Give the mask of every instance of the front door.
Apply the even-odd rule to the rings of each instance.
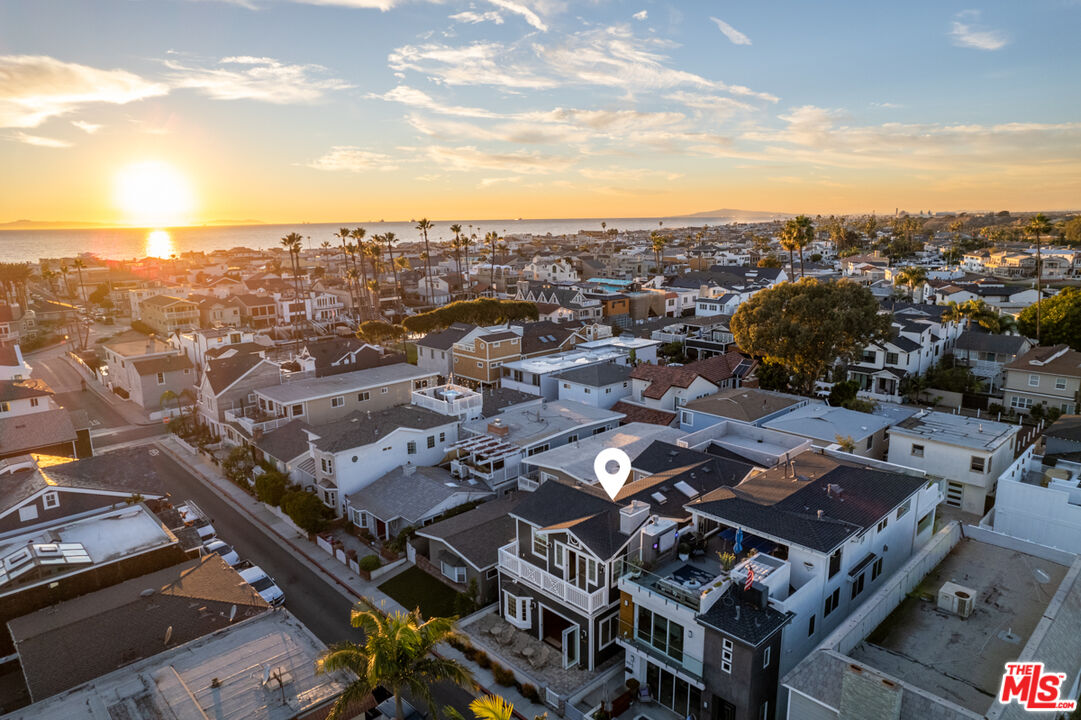
[[[578,664],[579,644],[578,629],[578,625],[572,625],[563,631],[562,636],[563,664],[563,668],[569,668]]]

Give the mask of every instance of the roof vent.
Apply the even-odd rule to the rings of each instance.
[[[817,518],[820,520],[824,518],[824,512],[822,509],[818,509],[820,510],[817,510]]]

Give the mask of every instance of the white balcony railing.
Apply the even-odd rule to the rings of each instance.
[[[590,593],[540,568],[520,559],[517,554],[517,542],[513,542],[499,549],[499,567],[501,572],[505,572],[517,580],[533,587],[556,599],[560,600],[591,614],[608,605],[608,588],[604,587]]]
[[[246,412],[233,409],[228,409],[224,411],[224,417],[227,422],[233,422],[240,426],[250,435],[254,435],[256,431],[264,432],[268,432],[284,425],[290,422],[291,418],[287,417],[272,417],[262,413],[258,419],[252,417],[248,417]]]

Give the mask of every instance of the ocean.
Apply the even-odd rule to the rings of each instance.
[[[36,261],[40,258],[70,257],[88,252],[106,259],[133,259],[149,256],[166,257],[188,251],[210,251],[241,246],[258,249],[278,246],[281,238],[295,231],[304,238],[304,247],[316,249],[325,241],[341,244],[334,236],[340,227],[364,227],[369,235],[393,232],[401,242],[421,239],[413,222],[351,222],[338,223],[181,227],[161,230],[129,228],[53,229],[0,230],[0,261],[11,262]],[[484,220],[434,221],[435,229],[429,232],[429,240],[433,242],[452,239],[451,224],[461,224],[465,233],[475,233],[480,237],[493,230],[505,235],[517,234],[554,235],[574,234],[581,230],[600,231],[602,219]],[[730,224],[738,219],[730,217],[684,218],[605,218],[608,229],[635,230],[656,229],[660,227],[681,227]]]

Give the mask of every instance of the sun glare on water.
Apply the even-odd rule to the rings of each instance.
[[[115,188],[115,201],[128,224],[141,227],[159,228],[186,224],[190,221],[194,203],[193,195],[187,179],[173,167],[164,163],[152,161],[128,165],[117,174]]]
[[[162,230],[154,230],[147,234],[145,253],[145,257],[168,258],[176,254],[176,250],[170,234],[166,231]]]

